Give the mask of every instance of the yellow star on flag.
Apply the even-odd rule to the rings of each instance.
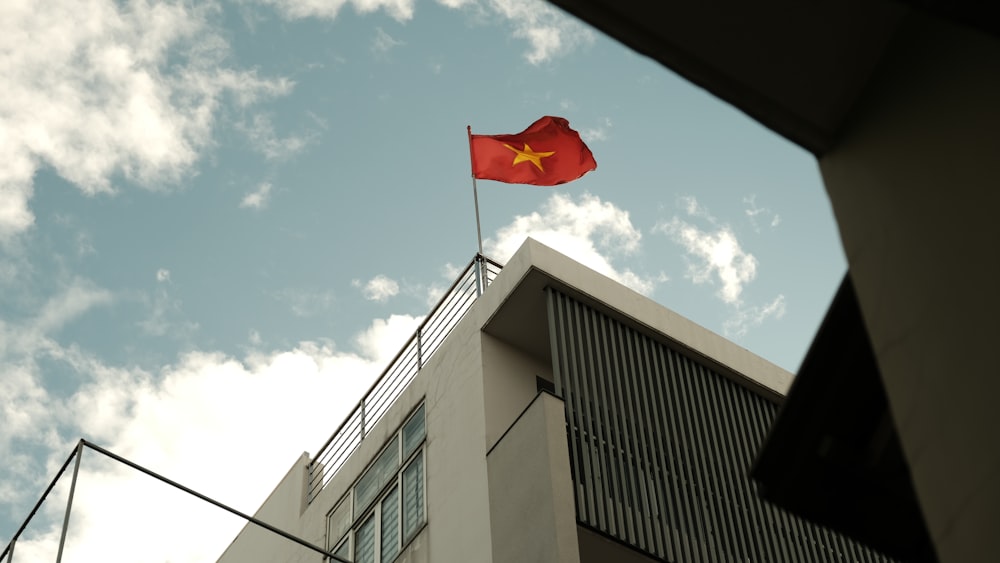
[[[502,145],[515,153],[515,157],[511,166],[514,166],[522,162],[530,162],[536,166],[539,170],[545,172],[540,159],[554,155],[556,151],[544,152],[534,152],[526,142],[522,151],[508,144]]]

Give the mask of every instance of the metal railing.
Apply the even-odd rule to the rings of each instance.
[[[382,373],[318,452],[310,464],[307,500],[312,501],[364,439],[367,433],[387,411],[414,377],[430,358],[451,331],[502,268],[499,263],[477,254]]]

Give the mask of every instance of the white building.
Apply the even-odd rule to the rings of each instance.
[[[808,524],[760,501],[747,473],[793,375],[615,282],[529,239],[478,298],[479,265],[475,261],[428,323],[387,369],[386,374],[315,459],[303,453],[259,510],[258,518],[355,562],[500,562],[887,561],[884,557],[824,529]],[[320,562],[324,556],[249,523],[224,553],[219,562]]]

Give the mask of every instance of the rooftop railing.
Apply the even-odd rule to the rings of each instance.
[[[387,411],[477,299],[502,269],[501,265],[478,253],[391,362],[318,452],[310,465],[309,484],[307,496],[310,503],[363,441],[367,433]]]

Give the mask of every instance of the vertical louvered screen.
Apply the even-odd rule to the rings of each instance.
[[[747,473],[777,409],[775,404],[661,343],[553,289],[547,290],[553,361],[558,393],[564,398],[579,522],[668,562],[881,562],[890,560],[835,533],[794,517],[760,500]]]

